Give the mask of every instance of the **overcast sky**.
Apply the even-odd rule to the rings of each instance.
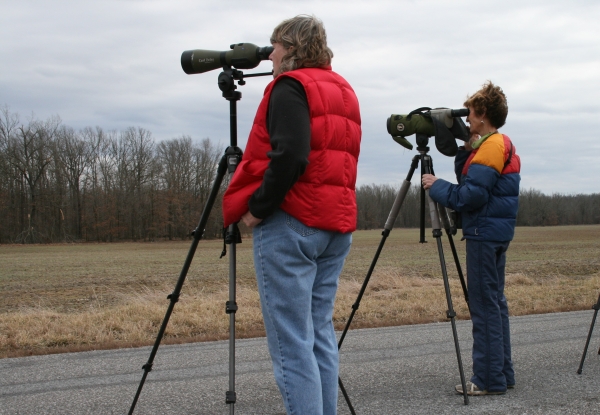
[[[334,53],[333,68],[350,82],[360,100],[363,128],[358,184],[398,184],[405,178],[416,150],[407,150],[395,143],[387,133],[386,122],[391,113],[405,114],[421,106],[460,108],[468,94],[474,93],[488,79],[502,87],[509,101],[509,118],[501,131],[511,137],[522,160],[522,189],[536,189],[546,194],[600,193],[600,1],[506,0],[331,1],[323,0],[250,1],[184,0],[154,1],[120,0],[18,0],[0,0],[0,104],[19,114],[23,122],[33,114],[41,120],[57,114],[65,124],[76,129],[97,125],[106,130],[123,130],[130,126],[148,129],[156,141],[188,135],[195,139],[208,138],[225,146],[229,144],[229,102],[223,98],[216,82],[221,70],[186,76],[180,65],[181,52],[191,49],[228,50],[231,43],[248,42],[267,47],[273,28],[284,19],[300,14],[314,14],[325,23],[329,45]],[[243,148],[261,95],[271,77],[258,77],[237,88],[243,95],[238,104],[238,144]],[[452,159],[439,154],[431,141],[431,151],[437,176],[453,180]],[[244,74],[271,71],[271,61],[264,61],[254,70],[244,70]]]

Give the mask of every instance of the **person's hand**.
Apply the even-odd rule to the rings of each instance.
[[[245,225],[249,227],[250,228],[252,228],[259,224],[262,220],[253,216],[250,211],[247,211],[241,218]]]
[[[422,177],[422,184],[424,189],[426,190],[430,188],[437,179],[437,177],[433,175],[429,174],[423,174]]]

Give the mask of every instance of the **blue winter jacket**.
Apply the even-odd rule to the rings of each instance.
[[[483,241],[509,241],[513,239],[517,213],[520,178],[520,159],[509,138],[505,135],[497,133],[487,138],[477,150],[467,151],[461,147],[455,158],[455,170],[459,184],[453,184],[442,179],[436,180],[429,191],[429,195],[435,202],[461,213],[462,217],[462,226],[464,238]]]

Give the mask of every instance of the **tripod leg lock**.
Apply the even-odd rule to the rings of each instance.
[[[234,301],[227,301],[226,304],[226,313],[228,314],[235,313],[238,309],[237,303]]]
[[[242,243],[241,234],[238,227],[236,222],[233,226],[233,230],[227,229],[224,236],[225,242],[225,244],[230,244],[234,243],[238,244]]]
[[[179,294],[172,293],[168,295],[167,298],[168,299],[172,300],[174,303],[178,302],[179,298]]]
[[[241,234],[236,223],[232,225],[233,231],[229,228],[223,228],[223,249],[220,258],[224,257],[227,253],[227,245],[235,243],[238,244],[242,243]]]
[[[447,313],[447,318],[451,319],[457,316],[456,312],[452,310],[453,311],[448,310]]]
[[[153,364],[151,363],[146,363],[146,364],[142,366],[142,369],[147,372],[150,372],[152,369]]]
[[[202,239],[203,236],[205,232],[205,228],[204,230],[201,231],[203,232],[198,233],[198,227],[190,232],[190,236],[196,237],[194,236],[198,235],[198,239]]]
[[[227,391],[226,394],[226,404],[229,404],[236,403],[236,392],[234,391]]]
[[[238,165],[242,159],[243,153],[239,147],[235,146],[231,146],[226,149],[224,156],[226,160],[227,169],[230,174],[234,173]]]

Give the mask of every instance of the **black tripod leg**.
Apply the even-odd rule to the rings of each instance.
[[[465,300],[470,311],[468,291],[465,280],[460,263],[453,239],[451,234],[448,234],[448,237],[451,248],[459,277],[462,288],[464,295]]]
[[[351,324],[355,314],[359,307],[362,298],[386,240],[390,233],[405,198],[410,188],[410,181],[419,162],[419,156],[414,156],[409,172],[398,193],[382,232],[382,238],[375,254],[356,300],[352,306],[352,310],[347,322],[338,342],[338,350],[340,349]],[[353,415],[356,414],[347,394],[340,377],[338,377],[338,383],[350,410]]]
[[[355,411],[351,403],[348,395],[340,377],[338,377],[338,384],[347,403],[349,409],[352,415],[356,415]]]
[[[442,219],[443,225],[446,233],[448,237],[449,242],[460,281],[464,295],[465,300],[470,312],[469,302],[468,291],[456,249],[452,236],[452,235],[456,234],[456,228],[455,228],[451,218],[449,217],[448,210],[443,207],[438,205],[441,212],[438,211],[438,213]]]
[[[128,414],[132,415],[144,384],[148,374],[152,369],[153,361],[157,352],[176,302],[178,301],[180,294],[182,288],[199,242],[203,235],[206,224],[215,201],[220,189],[221,184],[227,169],[227,161],[226,156],[223,156],[219,163],[216,177],[208,199],[201,216],[198,226],[193,233],[194,238],[174,290],[167,298],[170,299],[170,303],[156,339],[149,358],[146,364],[142,366],[144,372],[139,386]]]
[[[598,311],[600,308],[600,295],[599,295],[597,303],[591,307],[595,310],[593,316],[591,324],[585,345],[583,353],[577,373],[580,374],[582,373],[582,369],[587,352],[588,348],[591,338]],[[598,354],[600,354],[600,350],[599,348]]]
[[[440,261],[442,269],[445,291],[448,307],[447,316],[451,321],[453,335],[457,357],[461,382],[463,389],[464,402],[466,406],[469,402],[467,392],[466,383],[461,356],[455,320],[456,314],[453,308],[449,283],[446,269],[441,240],[441,229],[437,237],[434,229],[434,236],[437,241],[438,250],[440,257]]]
[[[424,209],[426,201],[426,192],[423,186],[421,184],[420,193],[420,236],[419,243],[427,243],[425,236],[425,209]],[[421,161],[421,177],[423,174],[430,173],[426,169],[424,159],[425,155],[422,153],[418,156]]]
[[[429,190],[426,190],[429,206],[430,214],[433,231],[433,237],[436,239],[441,268],[443,277],[444,285],[448,308],[446,317],[450,318],[460,375],[463,392],[464,404],[468,405],[469,401],[467,392],[466,383],[461,356],[455,320],[456,314],[453,308],[450,288],[445,261],[443,251],[441,237],[442,235],[440,218],[437,204],[429,197]],[[431,160],[428,155],[423,158],[423,164],[426,165],[425,172],[431,172]]]
[[[457,271],[464,295],[465,300],[470,311],[468,291],[456,249],[452,236],[456,234],[457,230],[456,226],[449,213],[449,210],[446,208],[438,205],[438,214],[442,220],[442,224],[448,237],[449,242],[453,256]],[[431,159],[430,162],[431,174],[433,174],[433,167]]]
[[[230,246],[229,255],[230,255],[229,270],[229,300],[226,304],[226,312],[229,316],[229,389],[226,393],[226,404],[230,405],[230,414],[234,415],[234,406],[236,402],[235,381],[235,318],[238,307],[236,301],[236,243],[241,242],[241,236],[238,228],[236,224],[231,224],[228,230],[226,241]]]

